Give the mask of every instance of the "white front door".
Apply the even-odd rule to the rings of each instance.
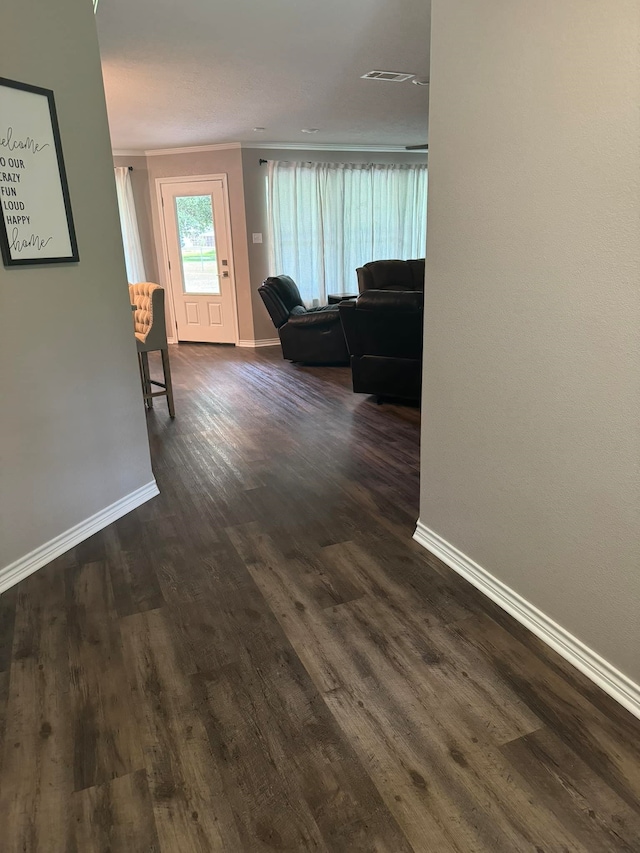
[[[235,293],[224,183],[222,179],[161,183],[161,196],[171,292],[179,341],[222,343],[237,343]]]

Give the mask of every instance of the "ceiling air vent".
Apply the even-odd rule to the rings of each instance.
[[[361,79],[372,79],[396,82],[403,82],[414,77],[414,74],[407,73],[388,71],[374,70],[362,75]]]

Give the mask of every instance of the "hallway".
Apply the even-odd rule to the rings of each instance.
[[[171,348],[177,418],[170,422],[163,399],[148,416],[154,469],[161,494],[0,597],[0,817],[2,853],[84,853],[318,851],[329,853],[480,853],[636,851],[640,849],[640,723],[411,539],[418,513],[419,410],[352,394],[347,368],[299,368],[283,361],[278,348],[255,350],[184,344]]]

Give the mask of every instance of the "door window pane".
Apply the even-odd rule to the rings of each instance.
[[[212,200],[210,195],[177,196],[175,200],[181,255],[183,289],[186,294],[220,294],[220,288],[213,217]]]

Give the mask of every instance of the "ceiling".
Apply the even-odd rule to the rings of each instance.
[[[260,143],[341,144],[352,146],[401,146],[424,143],[427,137],[428,86],[360,79],[361,75],[374,69],[406,72],[429,78],[430,0],[242,0],[100,0],[96,15],[113,149],[142,150],[234,142]],[[317,134],[303,134],[301,128],[320,128]],[[254,132],[254,126],[265,127],[264,133]]]

